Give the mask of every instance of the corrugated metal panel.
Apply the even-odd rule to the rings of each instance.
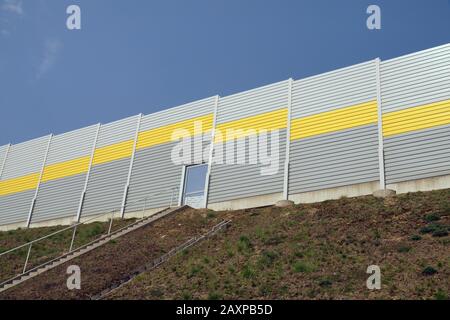
[[[450,126],[450,44],[445,45],[389,60],[381,63],[381,88],[383,112],[383,128],[386,170],[386,183],[393,183],[448,174],[450,170],[449,130]]]
[[[338,132],[325,134],[304,139],[291,141],[290,162],[289,193],[291,194],[348,185],[379,180],[378,147],[378,132],[377,125],[367,125],[369,126],[359,127]]]
[[[299,80],[294,81],[292,91],[292,109],[291,113],[293,119],[313,115],[367,102],[372,100],[376,100],[376,92],[375,61],[368,61],[360,64]]]
[[[144,202],[139,202],[152,194],[152,196],[147,203],[147,208],[156,208],[169,206],[172,198],[172,192],[167,189],[179,187],[181,176],[181,166],[173,164],[171,160],[171,153],[173,146],[177,143],[158,145],[158,146],[137,151],[135,157],[129,191],[127,200],[125,213],[132,212],[142,209]],[[178,199],[178,189],[173,198],[174,204],[176,204]],[[157,193],[161,194],[155,195]]]
[[[91,126],[54,136],[50,148],[47,160],[46,166],[54,164],[68,161],[87,156],[91,154],[93,144],[97,128],[97,125]]]
[[[49,137],[45,136],[40,138],[35,139],[11,146],[5,165],[4,171],[2,176],[2,180],[10,179],[28,175],[40,172],[44,159]]]
[[[0,197],[0,225],[4,225],[22,222],[27,222],[29,212],[31,205],[32,200],[35,194],[35,190],[29,190],[4,196]]]
[[[5,146],[0,146],[0,181],[1,179],[2,173],[5,162],[9,147],[9,145],[3,145]]]
[[[96,166],[91,169],[87,190],[83,206],[82,215],[83,216],[108,212],[113,209],[117,209],[121,206],[123,197],[124,190],[127,180],[130,162],[130,158],[123,159]]]
[[[287,108],[288,98],[289,80],[284,81],[232,95],[225,97],[221,97],[219,101],[219,105],[217,113],[217,124],[221,124],[232,121],[274,111],[280,109]]]
[[[97,125],[95,125],[59,135],[53,137],[50,147],[46,165],[37,198],[36,204],[33,213],[32,222],[42,221],[65,217],[71,217],[76,216],[89,165],[92,150],[97,130]]]
[[[284,129],[279,132],[279,145],[278,170],[275,174],[267,175],[262,174],[261,169],[269,165],[258,162],[258,164],[251,164],[249,160],[251,155],[257,153],[258,147],[250,150],[248,137],[244,148],[240,149],[245,151],[245,164],[238,164],[237,158],[239,145],[237,141],[230,141],[223,144],[216,144],[214,149],[222,148],[225,162],[226,150],[234,145],[235,150],[233,160],[235,164],[213,164],[211,171],[208,202],[212,203],[254,196],[282,192],[283,190],[283,185],[286,139],[286,130]],[[272,141],[270,133],[267,138],[269,154],[270,154]]]
[[[171,156],[172,150],[179,143],[175,142],[173,143],[163,144],[148,148],[143,149],[136,151],[125,212],[131,212],[142,209],[144,203],[140,201],[149,196],[152,195],[147,204],[147,208],[154,208],[165,207],[171,204],[172,194],[171,188],[176,188],[173,198],[173,205],[177,204],[181,177],[182,165],[176,164],[172,161]],[[205,162],[207,162],[209,153],[210,135],[204,135],[203,142],[203,149],[199,155],[193,147],[191,150],[191,158],[188,164],[194,164],[196,157],[200,157],[203,155]]]
[[[360,183],[375,181],[379,180],[377,111],[376,94],[376,65],[374,60],[297,81],[293,85],[290,160],[289,193],[292,194]]]
[[[210,177],[208,202],[212,203],[234,199],[279,192],[283,191],[283,176],[285,153],[288,99],[289,93],[289,80],[273,84],[225,97],[220,98],[217,114],[217,128],[222,135],[223,139],[216,139],[215,149],[223,148],[224,164],[213,163]],[[278,153],[278,170],[276,174],[270,175],[262,175],[261,168],[268,166],[261,163],[259,157],[256,164],[249,162],[250,150],[249,138],[247,134],[239,134],[228,142],[226,137],[228,129],[238,130],[256,130],[256,134],[263,130],[277,130],[279,134],[278,139],[279,148]],[[234,151],[234,164],[229,163],[226,159],[226,150],[235,145],[237,150],[239,141],[246,141],[245,146],[246,160],[244,164],[237,164],[237,153]],[[271,150],[271,135],[268,133],[268,150]]]
[[[386,138],[384,142],[385,160],[387,183],[393,183],[450,174],[450,125],[446,125],[429,129],[405,133]]]
[[[61,218],[76,217],[82,191],[84,187],[85,179],[85,173],[73,176],[42,183],[41,183],[32,219],[32,223],[44,221]]]
[[[125,185],[126,185],[134,142],[139,116],[136,116],[101,126],[96,146],[96,150],[94,157],[93,166],[90,173],[86,194],[82,210],[82,216],[97,214],[107,212],[120,207],[122,202]],[[126,141],[126,145],[122,144]]]
[[[110,123],[106,124],[102,124],[100,129],[98,138],[96,148],[100,148],[108,146],[114,144],[129,140],[134,140],[137,124],[139,116],[137,115]]]
[[[204,115],[213,113],[215,104],[215,97],[208,98],[186,104],[172,108],[147,115],[142,117],[142,121],[140,127],[140,132],[161,127],[167,125],[182,121],[188,119],[199,117]]]
[[[444,100],[450,99],[450,44],[441,46],[385,61],[381,62],[381,82],[382,104],[384,113],[391,112]]]

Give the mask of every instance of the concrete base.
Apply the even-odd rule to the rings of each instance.
[[[398,194],[412,192],[437,190],[450,188],[450,175],[446,175],[444,176],[434,177],[402,182],[392,184],[388,184],[386,187],[389,189],[395,190]]]
[[[338,199],[344,196],[349,197],[353,197],[372,194],[376,190],[380,189],[380,185],[378,181],[373,182],[365,183],[347,186],[331,188],[301,193],[289,195],[289,199],[297,203],[313,203],[328,200]]]
[[[276,193],[258,196],[256,196],[232,200],[215,203],[209,203],[208,208],[216,211],[233,210],[252,208],[273,205],[278,201],[283,199],[283,194],[281,191],[280,193]]]
[[[280,201],[276,202],[275,206],[278,207],[284,208],[286,207],[290,207],[294,205],[294,202],[290,200],[278,200]]]
[[[384,198],[388,197],[393,196],[396,194],[396,191],[389,189],[381,189],[373,192],[373,196],[377,198]]]

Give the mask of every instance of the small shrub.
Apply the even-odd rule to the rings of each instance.
[[[293,266],[293,268],[294,272],[299,273],[308,273],[314,271],[314,267],[310,264],[306,262],[302,261],[296,261]]]
[[[152,289],[150,292],[151,296],[155,297],[159,297],[158,298],[163,296],[163,292],[160,289],[156,288],[157,289]]]
[[[249,279],[254,277],[255,276],[255,272],[251,266],[247,264],[246,265],[245,264],[241,273],[244,278]]]
[[[441,216],[445,216],[450,215],[450,201],[443,201],[440,205],[440,207],[439,212]]]
[[[440,216],[438,214],[432,213],[434,214],[429,214],[425,216],[424,220],[428,222],[432,222],[440,220]]]
[[[413,235],[409,238],[413,241],[418,241],[422,239],[420,235]]]
[[[271,251],[263,251],[258,261],[258,264],[263,267],[267,267],[271,266],[278,256],[279,255],[275,252]]]
[[[439,289],[438,290],[434,295],[434,298],[437,300],[448,300],[449,298],[449,297],[443,290]]]
[[[221,295],[219,293],[215,292],[211,292],[210,294],[209,292],[208,299],[209,300],[219,300],[221,299]]]
[[[401,246],[396,250],[400,253],[406,253],[410,251],[411,249],[411,247],[407,246]]]
[[[430,266],[427,266],[427,267],[423,269],[422,273],[423,275],[428,276],[436,274],[438,271],[434,268]]]
[[[443,229],[439,229],[435,231],[432,234],[433,237],[443,237],[448,235],[449,234],[447,230]]]
[[[188,277],[190,278],[194,276],[200,272],[201,271],[201,267],[197,265],[192,265],[190,269],[190,271]]]
[[[328,279],[322,279],[321,281],[320,279],[319,286],[324,287],[330,287],[332,285],[332,281]]]
[[[208,210],[207,214],[207,218],[215,218],[217,215],[217,213],[211,210]]]
[[[188,292],[183,292],[182,297],[183,300],[191,300],[192,298],[192,294]]]
[[[419,232],[423,234],[430,233],[434,232],[443,228],[443,226],[441,224],[437,223],[431,223],[424,227],[422,227]]]
[[[252,245],[249,238],[246,236],[244,235],[240,237],[238,243],[238,249],[240,252],[247,251],[251,250],[252,246]]]

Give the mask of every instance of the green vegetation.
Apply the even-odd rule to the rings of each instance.
[[[285,209],[273,207],[217,213],[218,217],[222,216],[232,220],[231,228],[192,248],[189,255],[178,255],[165,265],[120,289],[112,298],[149,298],[147,290],[161,282],[165,283],[164,299],[184,297],[191,299],[390,299],[448,299],[450,259],[450,240],[448,235],[434,236],[437,231],[447,230],[450,217],[442,212],[449,212],[447,202],[450,197],[450,190],[410,193],[387,199],[379,199],[372,197],[346,198],[314,204],[304,204]],[[366,288],[367,267],[373,264],[379,265],[382,272],[382,290],[371,291]],[[176,266],[176,274],[171,271],[171,266]]]

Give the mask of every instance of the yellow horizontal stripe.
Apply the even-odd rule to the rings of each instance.
[[[79,158],[51,165],[45,167],[44,172],[42,179],[42,182],[44,182],[83,173],[88,171],[90,160],[90,156],[87,156]]]
[[[38,183],[39,177],[39,173],[32,174],[16,178],[0,181],[0,196],[3,196],[24,191],[36,189]]]
[[[383,115],[383,134],[385,137],[413,131],[420,130],[442,125],[450,124],[450,100],[446,100],[444,101],[438,102],[388,113]]]
[[[134,141],[130,139],[129,141],[125,141],[108,146],[96,149],[94,155],[93,161],[92,165],[97,165],[105,163],[124,158],[131,157],[133,149]]]
[[[201,132],[198,133],[204,133],[211,130],[213,125],[213,114],[209,114],[204,116],[198,117],[157,128],[145,131],[139,133],[138,140],[136,148],[137,150],[153,146],[160,144],[174,141],[172,138],[172,134],[178,129],[186,130],[190,137],[197,133],[195,131],[194,133],[195,125],[201,124]]]
[[[223,142],[230,140],[242,138],[248,136],[256,131],[256,133],[261,130],[279,130],[287,127],[287,108],[265,113],[245,118],[224,123],[217,125],[216,129],[215,142]],[[227,135],[227,130],[235,130],[234,135]],[[235,131],[239,130],[239,132]]]
[[[364,125],[375,123],[378,121],[377,102],[375,101],[368,102],[327,112],[292,120],[291,123],[291,140],[301,139],[326,133],[334,132]]]

